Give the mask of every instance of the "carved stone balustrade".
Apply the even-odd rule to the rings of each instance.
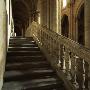
[[[89,69],[90,63],[90,50],[89,50],[83,46],[72,40],[56,33],[50,30],[44,26],[39,25],[35,22],[34,21],[30,27],[31,27],[30,31],[31,29],[31,33],[30,35],[34,37],[34,38],[38,44],[43,50],[44,51],[46,51],[46,54],[52,58],[52,59],[49,61],[54,62],[55,66],[56,66],[56,70],[62,71],[66,77],[72,84],[72,85],[76,88],[72,90],[89,90],[88,86],[90,82],[88,78],[90,78],[90,67]]]

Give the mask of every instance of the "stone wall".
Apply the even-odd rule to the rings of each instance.
[[[1,0],[0,3],[0,90],[1,90],[3,83],[3,75],[5,68],[6,52],[6,39],[7,41],[6,36],[6,15],[5,4],[4,0]]]
[[[61,11],[62,15],[63,18],[63,15],[67,15],[68,16],[69,24],[69,38],[73,39],[73,40],[77,41],[78,37],[77,36],[77,31],[78,33],[77,28],[77,14],[81,6],[84,2],[84,0],[75,0],[75,2],[69,3],[64,9],[62,6],[62,13]]]

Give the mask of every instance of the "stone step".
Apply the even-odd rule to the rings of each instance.
[[[7,54],[9,56],[31,56],[35,55],[36,56],[42,55],[44,54],[40,51],[8,51]]]
[[[5,80],[4,78],[5,82],[18,81],[25,81],[29,80],[38,79],[44,78],[44,79],[48,77],[56,77],[56,73],[52,70],[51,69],[45,70],[39,70],[35,69],[37,70],[33,69],[34,70],[18,70],[6,71],[5,74]]]
[[[10,40],[34,40],[33,37],[28,37],[26,38],[22,37],[11,37]]]
[[[18,62],[16,63],[23,62],[33,62],[31,61],[35,62],[42,61],[46,61],[47,63],[45,56],[41,56],[43,55],[39,56],[21,56],[23,57],[19,56],[7,56],[7,63],[13,63]]]
[[[29,43],[33,44],[31,43],[36,44],[33,38],[31,37],[26,38],[20,37],[21,38],[15,37],[11,38],[10,37],[9,44],[21,44],[28,43],[31,44]]]
[[[32,40],[26,39],[19,39],[21,40],[17,39],[10,39],[9,42],[12,43],[16,43],[20,42],[18,43],[26,42],[27,43],[32,42],[32,43],[36,41]]]
[[[54,78],[52,78],[48,77],[50,78],[41,79],[37,79],[25,81],[23,82],[24,81],[20,82],[16,81],[18,82],[14,81],[16,82],[12,81],[14,82],[5,83],[6,85],[5,86],[7,87],[4,87],[4,90],[65,90],[63,87],[63,82],[58,80]],[[10,87],[7,86],[12,86]]]
[[[10,39],[9,44],[36,44],[36,43],[33,39],[32,41],[26,40],[11,40]]]
[[[9,44],[9,47],[37,47],[39,45],[35,44],[31,43],[33,44],[23,44],[17,43],[15,44]]]
[[[28,86],[30,85],[26,86],[27,87],[23,89],[26,90],[66,90],[64,87],[64,85],[59,85],[62,83],[58,82],[52,82],[48,83],[43,83],[36,86],[37,85]]]
[[[4,77],[4,85],[2,90],[67,90],[64,87],[63,82],[64,81],[60,80],[56,74],[56,73],[52,68],[50,64],[46,59],[46,58],[36,43],[33,39],[32,37],[28,38],[16,37],[10,39],[10,42],[7,54],[6,67]]]
[[[9,46],[8,51],[19,51],[17,50],[22,51],[40,51],[40,48],[38,47],[10,47]]]
[[[29,62],[15,63],[10,63],[6,65],[6,70],[27,70],[35,68],[39,69],[37,68],[48,68],[49,69],[50,68],[50,64],[47,62],[44,61],[40,62]]]

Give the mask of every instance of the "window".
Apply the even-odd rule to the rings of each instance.
[[[63,0],[63,8],[65,8],[67,4],[67,0]]]

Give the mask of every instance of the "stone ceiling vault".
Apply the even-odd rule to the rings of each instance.
[[[15,25],[16,23],[15,28],[15,29],[19,30],[18,29],[24,29],[27,24],[28,21],[29,23],[29,18],[31,18],[33,13],[37,10],[37,4],[38,0],[12,0],[12,11],[14,22]],[[22,28],[22,26],[23,26],[23,27]],[[22,30],[20,30],[20,31],[21,31]]]

